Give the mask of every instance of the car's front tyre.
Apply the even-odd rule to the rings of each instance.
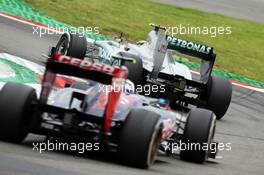
[[[84,35],[78,34],[64,33],[60,38],[55,48],[55,53],[58,53],[62,55],[70,56],[75,58],[84,59],[85,55],[86,55],[87,45],[87,41]]]

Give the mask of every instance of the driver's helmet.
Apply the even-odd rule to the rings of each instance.
[[[170,104],[170,101],[166,99],[160,98],[159,97],[158,103],[160,106],[161,107],[168,109]]]
[[[135,92],[135,86],[133,82],[128,79],[125,81],[124,90],[123,88],[124,93],[129,94],[134,94]]]

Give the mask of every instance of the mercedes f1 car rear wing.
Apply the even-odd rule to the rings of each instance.
[[[213,47],[190,41],[178,38],[164,34],[158,31],[161,29],[166,31],[166,27],[161,26],[156,24],[151,24],[151,25],[156,33],[158,39],[157,40],[154,56],[156,63],[157,70],[159,70],[160,66],[163,62],[165,55],[165,51],[161,56],[162,51],[166,48],[166,49],[175,51],[185,55],[190,55],[188,56],[196,57],[202,59],[200,69],[200,81],[203,83],[207,83],[212,71],[216,57],[216,55],[213,51]],[[158,72],[160,71],[153,71],[153,78],[158,76],[154,74],[154,72]],[[164,38],[165,36],[165,39],[161,39]]]
[[[168,49],[177,51],[184,54],[195,57],[200,58],[204,60],[210,60],[215,59],[216,55],[213,52],[213,47],[210,47],[206,45],[201,44],[186,40],[170,36],[167,35],[166,38],[168,42]]]
[[[200,78],[201,82],[206,83],[207,83],[213,69],[214,63],[216,58],[216,54],[213,51],[213,47],[212,47],[198,43],[170,36],[167,35],[166,38],[168,42],[168,46],[167,49],[173,50],[183,54],[195,57],[202,59],[200,67]]]

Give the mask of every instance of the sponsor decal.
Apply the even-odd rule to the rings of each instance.
[[[80,68],[88,70],[92,70],[100,72],[111,75],[117,75],[118,78],[126,78],[127,70],[127,68],[123,67],[119,68],[121,67],[116,66],[114,67],[110,65],[104,64],[97,62],[93,62],[85,60],[82,60],[80,59],[67,56],[64,56],[59,54],[55,54],[54,57],[54,59],[62,63],[70,65],[79,67]]]
[[[178,47],[194,51],[205,54],[210,54],[212,50],[212,47],[211,47],[204,45],[200,44],[185,40],[170,36],[167,36],[167,42],[168,40],[170,44],[173,48],[174,46]]]

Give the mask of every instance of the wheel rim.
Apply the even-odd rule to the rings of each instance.
[[[215,114],[213,114],[213,118],[211,124],[208,136],[207,144],[209,145],[209,149],[211,147],[210,144],[211,144],[214,137],[215,131],[216,118]],[[208,149],[205,154],[205,160],[207,160],[209,156],[209,154],[211,151],[212,150]]]
[[[161,126],[161,122],[158,122],[158,123],[155,128],[155,132],[153,132],[149,146],[147,161],[147,166],[149,166],[154,163],[156,156],[156,155],[158,151],[161,139],[161,132],[162,134],[161,128],[162,130]]]
[[[68,44],[68,39],[66,37],[62,37],[56,47],[56,53],[63,55],[66,55],[67,54]]]

